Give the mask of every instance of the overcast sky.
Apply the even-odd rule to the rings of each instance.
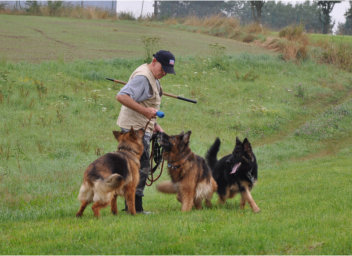
[[[137,17],[141,16],[142,6],[142,2],[143,4],[143,11],[142,15],[145,15],[153,13],[153,0],[144,0],[144,4],[142,0],[138,1],[122,0],[118,0],[117,3],[117,11],[120,12],[122,11],[126,12],[131,12]],[[339,22],[344,24],[345,20],[344,14],[349,7],[349,1],[345,0],[340,3],[335,4],[334,8],[331,14],[332,17],[335,22],[335,28],[333,29],[336,29]],[[304,0],[300,1],[294,1],[282,0],[281,2],[287,3],[290,2],[292,3],[297,2],[304,2]]]

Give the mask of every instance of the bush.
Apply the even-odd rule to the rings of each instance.
[[[156,52],[157,51],[159,47],[160,37],[149,37],[143,36],[142,39],[141,39],[144,46],[145,54],[144,62],[148,63],[151,62],[152,58],[152,54]]]
[[[338,67],[348,71],[352,73],[352,47],[350,44],[346,43],[331,43],[324,46],[320,58],[319,58],[321,62],[329,64],[337,65]]]
[[[118,13],[118,18],[121,20],[135,20],[135,17],[134,17],[132,12],[122,12]]]

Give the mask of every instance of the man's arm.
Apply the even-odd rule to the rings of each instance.
[[[143,115],[149,119],[150,119],[156,116],[157,109],[156,109],[149,107],[147,108],[139,104],[135,101],[128,95],[124,94],[118,94],[116,97],[117,101],[118,101],[125,106]]]

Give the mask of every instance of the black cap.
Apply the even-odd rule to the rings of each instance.
[[[175,74],[174,67],[175,62],[175,58],[173,54],[171,52],[163,50],[161,50],[154,54],[153,55],[157,61],[161,63],[162,67],[162,68],[166,73]]]

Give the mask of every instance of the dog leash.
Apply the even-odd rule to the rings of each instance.
[[[162,157],[162,153],[161,146],[158,144],[157,139],[157,133],[155,134],[153,134],[151,139],[152,147],[150,155],[150,171],[148,175],[146,185],[149,186],[150,186],[161,177],[163,169],[164,164],[164,160]],[[154,178],[154,173],[158,167],[160,163],[161,161],[162,163],[160,172],[158,176]],[[152,119],[149,119],[145,127],[144,131],[146,132],[148,126],[151,120]],[[153,160],[154,160],[156,164],[153,168]],[[149,181],[150,183],[147,182]]]
[[[147,179],[149,182],[150,183],[146,182],[147,187],[148,186],[150,186],[161,177],[163,170],[164,164],[164,160],[162,157],[162,150],[160,145],[158,144],[157,139],[157,132],[155,135],[154,133],[151,140],[152,146],[150,157],[150,165],[151,167],[150,172]],[[161,162],[161,167],[159,175],[158,174],[155,178],[154,176],[154,173],[159,166]],[[153,168],[153,159],[156,164]]]

